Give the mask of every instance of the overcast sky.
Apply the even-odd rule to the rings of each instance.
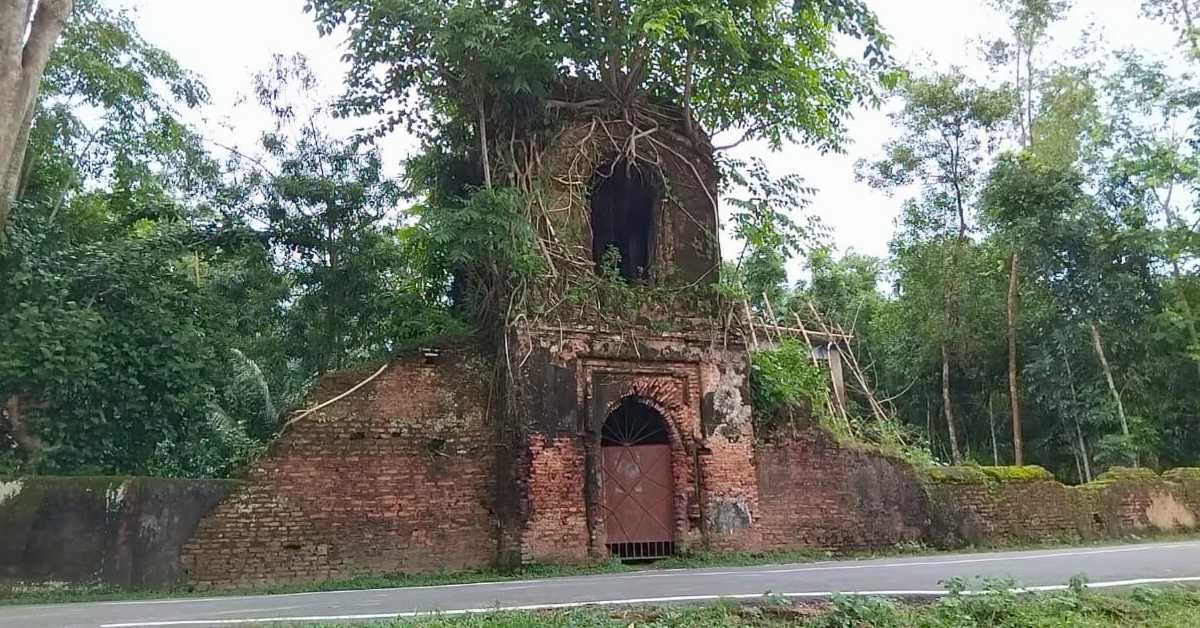
[[[252,106],[238,104],[238,96],[247,92],[250,73],[268,66],[273,53],[302,52],[308,56],[331,97],[339,92],[343,71],[337,40],[320,38],[298,0],[114,0],[136,9],[136,20],[145,38],[171,52],[184,66],[201,74],[212,92],[214,105],[198,122],[223,140],[248,145],[267,122]],[[890,198],[854,181],[853,166],[856,159],[877,155],[883,142],[894,135],[884,111],[858,111],[849,125],[851,142],[845,155],[820,155],[799,145],[771,155],[764,147],[748,144],[738,148],[739,156],[761,155],[776,174],[798,173],[819,190],[812,207],[833,230],[834,243],[841,249],[884,256],[902,197]],[[1006,20],[991,10],[985,0],[868,0],[895,41],[894,53],[900,61],[978,66],[976,50],[979,39],[1003,34]],[[1085,36],[1100,37],[1112,48],[1134,47],[1163,58],[1171,54],[1175,36],[1165,27],[1138,17],[1139,0],[1077,0],[1069,18],[1055,27],[1051,34],[1065,49]],[[383,144],[384,158],[397,165],[413,144],[399,134]]]

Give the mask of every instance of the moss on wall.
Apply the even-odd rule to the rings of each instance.
[[[1042,467],[1033,465],[1025,466],[1000,466],[982,467],[983,473],[991,479],[1002,482],[1023,482],[1034,481],[1055,480],[1054,476],[1048,471]]]
[[[1101,474],[1094,480],[1098,482],[1108,482],[1120,480],[1153,480],[1159,477],[1154,470],[1146,468],[1135,468],[1116,466]]]
[[[991,482],[1012,482],[1051,481],[1055,479],[1051,473],[1039,466],[1000,466],[996,467],[990,466],[965,465],[946,467],[930,467],[921,469],[922,475],[928,482],[946,484],[983,484]]]
[[[1200,482],[1200,467],[1182,467],[1169,470],[1163,473],[1163,477],[1176,482]]]

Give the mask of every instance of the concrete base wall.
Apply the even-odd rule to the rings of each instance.
[[[180,550],[192,536],[200,520],[210,513],[238,483],[230,481],[178,480],[147,478],[36,477],[30,478],[0,479],[0,581],[38,583],[43,582],[92,583],[134,587],[158,587],[178,584],[183,578]]]

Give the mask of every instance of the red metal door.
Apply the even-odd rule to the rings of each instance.
[[[629,559],[666,557],[672,554],[673,522],[671,458],[671,445],[620,445],[603,447],[603,466],[605,527],[609,551],[618,557]]]

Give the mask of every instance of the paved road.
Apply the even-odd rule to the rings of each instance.
[[[261,625],[277,622],[316,622],[381,620],[432,612],[476,612],[495,609],[563,608],[588,605],[657,604],[696,602],[721,598],[750,599],[769,593],[794,597],[823,597],[835,592],[903,596],[935,595],[943,591],[942,581],[951,578],[999,577],[1012,579],[1032,590],[1060,589],[1073,575],[1085,574],[1093,586],[1108,587],[1177,583],[1200,586],[1200,545],[1199,541],[1072,549],[953,555],[731,568],[652,571],[539,580],[364,591],[329,592],[281,595],[9,607],[0,607],[0,627],[43,628],[75,627],[132,628],[136,627]]]

